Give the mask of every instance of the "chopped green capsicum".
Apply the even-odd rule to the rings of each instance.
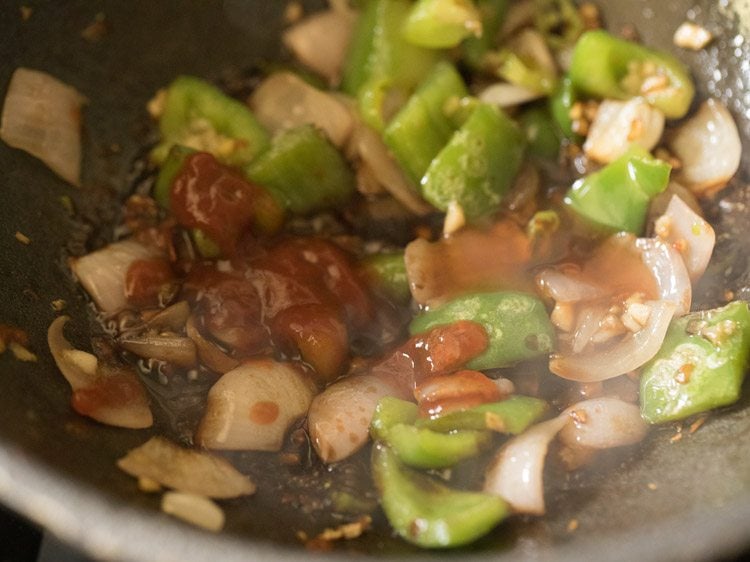
[[[660,350],[656,357],[644,367],[640,381],[641,412],[644,419],[651,423],[658,423],[682,419],[694,414],[736,402],[739,398],[750,355],[750,313],[747,302],[737,301],[721,308],[692,313],[673,320]]]
[[[467,368],[478,370],[510,366],[524,360],[550,353],[555,349],[555,339],[554,330],[543,303],[536,297],[526,293],[508,291],[502,292],[469,294],[456,298],[417,317],[410,323],[410,333],[415,334],[425,332],[437,326],[448,324],[461,320],[470,320],[480,323],[485,329],[489,338],[489,345],[485,352],[469,362]]]
[[[470,429],[445,433],[422,427],[417,427],[413,424],[417,419],[417,407],[413,403],[394,398],[387,397],[380,400],[376,408],[371,424],[371,433],[374,438],[390,445],[402,463],[412,467],[427,469],[447,468],[454,465],[462,460],[476,456],[492,442],[492,433],[484,428],[478,430]]]
[[[170,209],[170,194],[172,187],[174,181],[184,165],[189,155],[196,153],[195,149],[176,144],[171,147],[171,148],[159,171],[153,189],[153,197],[162,208],[166,209]]]
[[[373,286],[395,302],[404,303],[408,302],[411,297],[403,250],[396,252],[385,252],[368,256],[362,262],[363,273]]]
[[[584,33],[577,42],[573,52],[569,73],[574,86],[579,92],[594,97],[624,100],[640,96],[662,111],[666,117],[674,119],[682,117],[687,113],[694,95],[694,86],[686,67],[672,56],[614,36],[601,29]]]
[[[158,163],[163,162],[174,144],[181,144],[202,151],[210,152],[223,162],[235,166],[244,166],[268,148],[269,136],[246,105],[226,95],[213,85],[192,76],[180,76],[174,80],[167,90],[163,111],[159,119],[159,124],[162,140],[151,153],[152,159]]]
[[[637,234],[642,232],[651,198],[665,190],[668,184],[671,167],[668,163],[652,157],[646,150],[638,145],[632,145],[623,155],[600,170],[576,181],[566,194],[565,203],[583,218],[599,226],[616,231],[627,231]]]
[[[538,157],[548,159],[556,159],[559,154],[561,143],[561,136],[548,109],[540,106],[534,106],[522,112],[519,121],[527,139],[529,153]]]
[[[434,548],[454,547],[470,543],[488,532],[509,514],[508,506],[500,497],[482,493],[452,489],[434,478],[403,466],[396,455],[387,445],[377,443],[372,452],[372,468],[374,480],[379,492],[381,505],[393,529],[406,540],[421,547]]]
[[[501,110],[489,104],[481,103],[476,106],[468,119],[460,129],[454,133],[446,145],[432,160],[421,181],[422,194],[425,199],[439,209],[446,211],[452,202],[460,205],[467,220],[472,222],[497,210],[503,197],[510,187],[522,163],[525,144],[522,132]]]
[[[571,0],[534,0],[534,27],[542,34],[549,45],[556,49],[573,46],[584,30],[584,23],[577,7]]]
[[[571,111],[574,104],[578,101],[578,97],[570,77],[566,75],[559,81],[555,90],[549,98],[549,108],[552,116],[558,128],[564,137],[577,142],[581,142],[581,136],[576,133],[573,129],[573,120],[571,117]]]
[[[481,14],[482,33],[479,37],[471,36],[467,37],[462,46],[462,58],[473,70],[479,70],[483,68],[484,64],[484,58],[487,53],[494,45],[496,36],[504,18],[508,7],[509,0],[479,0],[475,3]]]
[[[311,125],[305,125],[282,132],[274,138],[270,149],[245,169],[246,174],[251,180],[264,188],[286,209],[296,214],[306,214],[345,203],[355,191],[355,182],[353,174],[340,152],[332,145],[323,132]]]
[[[438,64],[389,124],[384,133],[385,142],[414,183],[418,184],[435,156],[440,152],[451,137],[456,127],[450,112],[451,108],[460,109],[460,100],[468,94],[463,80],[453,65],[446,62]]]
[[[484,404],[467,409],[450,412],[435,418],[419,418],[414,422],[416,427],[429,429],[439,432],[448,432],[458,430],[477,430],[488,429],[499,432],[513,434],[519,434],[542,416],[547,409],[547,403],[537,398],[522,396],[512,396],[502,401]]]
[[[403,29],[412,8],[412,2],[407,0],[368,0],[363,10],[356,27],[342,77],[342,90],[357,98],[360,112],[367,123],[377,130],[381,131],[397,108],[404,102],[442,56],[442,52],[411,44],[404,38]]]
[[[465,37],[473,36],[478,37],[482,35],[482,17],[477,7],[472,0],[417,0],[414,4],[405,23],[403,31],[405,39],[415,45],[430,48],[448,48],[457,46]]]

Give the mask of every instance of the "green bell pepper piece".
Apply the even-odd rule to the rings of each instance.
[[[525,143],[522,132],[501,110],[489,104],[480,103],[474,110],[464,125],[454,133],[447,144],[432,160],[421,181],[422,196],[440,210],[446,211],[452,202],[459,203],[467,220],[473,222],[497,210],[503,197],[510,187],[522,163]]]
[[[462,460],[476,456],[492,442],[492,433],[484,428],[477,430],[463,430],[447,433],[434,431],[428,428],[414,426],[417,419],[417,407],[413,403],[387,396],[379,401],[371,422],[371,434],[374,439],[385,442],[391,446],[403,464],[417,468],[432,469],[451,467]]]
[[[555,333],[543,303],[535,296],[523,292],[504,291],[491,293],[480,293],[464,295],[432,309],[415,318],[410,325],[410,331],[412,335],[425,332],[437,326],[449,324],[461,320],[470,320],[480,323],[485,329],[489,338],[488,349],[468,363],[467,368],[479,370],[511,366],[521,361],[548,354],[555,350]]]
[[[221,254],[221,249],[202,229],[197,228],[191,229],[190,234],[194,245],[200,255],[205,258],[218,258]]]
[[[470,543],[487,533],[508,515],[510,509],[500,497],[482,493],[451,489],[436,479],[403,466],[394,452],[385,444],[375,444],[372,455],[372,468],[374,480],[380,496],[381,505],[391,526],[404,539],[421,547],[432,548],[454,547]]]
[[[305,125],[284,131],[274,137],[271,148],[245,169],[246,174],[252,181],[266,189],[284,208],[296,214],[307,214],[327,208],[339,206],[347,201],[355,191],[355,180],[352,172],[340,152],[332,145],[323,132],[311,125]]]
[[[446,144],[455,130],[455,126],[449,111],[452,105],[457,111],[460,106],[459,101],[468,94],[465,84],[453,65],[446,62],[438,64],[385,129],[384,136],[385,143],[391,150],[411,180],[418,184],[433,159]]]
[[[170,195],[175,178],[177,177],[188,157],[196,152],[194,149],[177,144],[172,146],[160,169],[153,188],[153,197],[161,207],[168,210],[170,207]]]
[[[164,109],[159,121],[159,126],[162,138],[151,154],[152,159],[158,163],[163,162],[174,144],[181,144],[199,150],[210,152],[220,160],[230,165],[241,166],[247,164],[268,148],[269,136],[246,105],[226,95],[213,85],[192,76],[180,76],[174,80],[168,88]]]
[[[522,432],[543,415],[547,409],[547,402],[536,398],[523,396],[512,396],[502,401],[484,404],[464,410],[449,412],[436,418],[419,418],[414,422],[416,427],[430,429],[437,432],[449,432],[457,430],[481,430],[486,429],[516,435]]]
[[[632,145],[626,153],[600,170],[576,181],[568,191],[565,198],[565,203],[578,214],[595,225],[616,231],[627,231],[637,234],[642,232],[651,199],[666,189],[669,181],[671,166],[664,161],[654,158],[643,148],[638,145]]]
[[[549,45],[554,49],[558,49],[574,45],[584,30],[584,24],[577,7],[571,0],[534,0],[534,28],[542,34]]]
[[[569,73],[574,86],[579,92],[593,97],[625,100],[640,96],[662,111],[667,118],[675,119],[683,117],[688,111],[694,95],[694,85],[687,69],[674,57],[666,53],[653,50],[638,44],[615,37],[602,30],[595,30],[584,33],[577,42],[573,52]]]
[[[578,96],[573,85],[572,81],[569,76],[565,75],[559,82],[555,90],[548,99],[549,109],[552,116],[559,130],[564,137],[578,143],[582,142],[582,137],[573,130],[573,120],[570,116],[571,110],[573,106],[578,100]]]
[[[404,37],[403,29],[412,7],[412,2],[405,0],[368,0],[357,23],[342,75],[342,90],[356,98],[363,118],[374,129],[381,131],[389,119],[427,75],[438,60],[443,57],[442,52],[410,44]]]
[[[486,58],[487,65],[492,68],[497,76],[511,83],[545,95],[551,94],[557,86],[557,77],[549,70],[541,67],[528,57],[523,56],[507,48],[488,54]]]
[[[496,37],[508,8],[509,0],[477,0],[476,5],[479,10],[481,15],[482,33],[480,37],[468,36],[462,45],[462,57],[472,70],[478,71],[484,69],[484,58],[490,49],[494,46]]]
[[[534,106],[522,112],[519,120],[527,141],[530,154],[546,159],[556,159],[559,154],[562,139],[558,129],[555,124],[549,111],[546,107]]]
[[[385,296],[398,303],[405,303],[409,301],[411,296],[403,251],[374,254],[365,258],[362,262],[362,266],[365,276],[373,286],[381,291]]]
[[[733,403],[739,399],[750,356],[750,313],[747,302],[735,301],[721,308],[692,313],[673,320],[660,351],[644,368],[640,382],[641,410],[642,417],[650,423],[659,423],[682,419],[690,415]]]
[[[478,37],[482,35],[482,18],[479,10],[472,0],[417,0],[412,7],[404,26],[403,31],[405,39],[412,44],[428,48],[449,48],[457,46],[464,38],[471,36]]]

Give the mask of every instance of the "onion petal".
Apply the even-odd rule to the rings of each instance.
[[[76,186],[80,185],[81,151],[81,106],[86,100],[77,90],[44,72],[19,67],[12,75],[4,103],[0,125],[0,138],[9,145],[23,150],[38,158],[64,180]]]
[[[478,95],[479,99],[484,102],[496,105],[501,108],[513,107],[519,105],[541,98],[544,94],[519,85],[502,82],[498,82],[483,89]]]
[[[544,515],[545,507],[543,488],[543,470],[549,443],[570,421],[570,416],[561,415],[550,420],[537,424],[507,442],[500,450],[490,465],[486,475],[483,490],[487,493],[499,496],[509,503],[516,512]]]
[[[560,441],[569,446],[602,449],[629,445],[640,442],[648,432],[648,424],[641,418],[639,406],[613,397],[599,397],[580,402],[566,409],[564,413],[571,416],[573,423],[567,424],[561,431],[559,435]]]
[[[737,127],[731,114],[722,103],[714,99],[707,99],[693,116],[681,124],[668,140],[670,150],[683,162],[677,179],[691,189],[696,195],[703,196],[711,195],[724,188],[738,170],[742,153],[742,146]]]
[[[269,359],[258,359],[245,363],[223,375],[209,391],[206,408],[196,434],[196,441],[203,446],[213,449],[279,451],[282,445],[284,437],[291,424],[306,413],[313,397],[314,388],[308,377],[290,363],[282,363]]]
[[[253,494],[256,489],[255,484],[246,476],[237,471],[227,460],[205,451],[184,448],[162,437],[157,436],[150,439],[142,445],[129,451],[125,456],[117,461],[117,466],[128,474],[138,478],[149,478],[166,487],[182,491],[214,498],[231,498]]]
[[[550,370],[561,377],[580,382],[597,382],[618,376],[637,369],[653,357],[661,346],[676,308],[675,303],[666,301],[650,301],[646,303],[651,309],[647,323],[639,332],[631,333],[613,343],[604,344],[589,352],[567,355],[554,355],[550,361]]]
[[[662,112],[649,104],[642,98],[634,98],[626,101],[605,100],[600,104],[595,118],[591,124],[586,140],[583,145],[584,151],[588,157],[602,163],[609,163],[623,155],[631,145],[638,144],[649,152],[657,144],[663,133],[665,118]]]
[[[680,254],[671,246],[656,238],[641,238],[636,241],[636,245],[641,252],[642,260],[651,271],[658,287],[660,300],[672,302],[676,305],[675,314],[680,315],[686,314],[690,310],[692,299],[692,288],[688,271]]]
[[[293,53],[300,62],[327,79],[330,84],[334,85],[339,82],[344,61],[356,20],[356,13],[351,10],[342,10],[339,5],[339,9],[331,9],[313,14],[286,30],[282,37],[283,44]]]
[[[71,258],[70,265],[79,282],[93,299],[101,311],[107,314],[114,313],[125,307],[127,303],[125,292],[125,282],[128,269],[132,263],[138,260],[156,257],[159,253],[154,249],[131,239],[113,243],[101,249],[79,258]]]
[[[334,145],[341,147],[351,135],[354,120],[350,111],[337,97],[316,88],[290,72],[280,72],[272,75],[262,82],[254,91],[249,103],[259,121],[272,133],[296,127],[305,124],[312,124],[323,130]]]
[[[656,235],[677,250],[681,255],[691,280],[695,281],[701,277],[707,268],[715,243],[715,233],[711,225],[707,222],[679,197],[675,194],[671,199],[663,216],[657,219],[655,227]]]
[[[369,440],[369,426],[378,401],[384,396],[393,396],[410,400],[408,393],[378,376],[366,374],[344,378],[329,386],[313,400],[308,416],[308,425],[312,443],[323,462],[330,463],[344,459],[360,449]]]
[[[69,318],[64,315],[54,320],[48,330],[48,345],[58,368],[71,386],[73,392],[71,405],[77,412],[108,425],[137,429],[150,427],[153,423],[153,417],[149,407],[147,395],[135,371],[129,368],[109,368],[100,364],[95,355],[73,348],[64,336],[63,329]]]

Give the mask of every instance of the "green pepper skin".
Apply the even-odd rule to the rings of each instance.
[[[471,35],[482,36],[482,19],[481,14],[472,0],[417,0],[414,4],[405,23],[403,31],[405,39],[415,45],[430,48],[449,48],[457,46],[463,39]]]
[[[510,187],[522,163],[525,145],[523,133],[501,110],[488,104],[481,103],[477,105],[468,119],[431,162],[421,182],[423,197],[437,208],[446,211],[452,202],[459,203],[468,222],[475,222],[497,210],[503,197]]]
[[[454,121],[448,111],[449,102],[454,99],[456,110],[460,109],[459,101],[466,96],[468,92],[462,78],[453,65],[446,62],[438,64],[389,124],[384,132],[384,140],[395,156],[410,179],[417,185],[435,156],[440,152],[451,137],[455,129]]]
[[[515,435],[519,434],[537,420],[546,412],[548,407],[546,402],[537,398],[522,396],[512,396],[500,402],[484,404],[472,408],[452,412],[433,418],[420,418],[415,421],[415,427],[424,428],[439,432],[448,432],[458,430],[478,430],[489,429]]]
[[[449,324],[461,320],[470,320],[480,323],[485,329],[489,338],[489,345],[485,352],[473,359],[467,364],[467,368],[479,370],[511,366],[521,361],[551,353],[555,348],[555,333],[542,300],[530,294],[519,292],[508,291],[502,292],[469,294],[456,298],[417,317],[410,323],[410,331],[412,335],[425,332],[437,326]]]
[[[573,86],[572,80],[566,74],[559,82],[554,92],[549,98],[549,106],[550,112],[557,126],[564,137],[575,142],[582,142],[582,137],[573,131],[573,121],[570,115],[571,110],[573,106],[578,100],[578,96]]]
[[[644,149],[637,145],[632,145],[626,153],[600,170],[576,181],[566,194],[565,203],[578,214],[591,223],[612,231],[626,231],[639,234],[643,231],[649,204],[652,198],[666,189],[669,181],[671,166],[665,162],[654,158]]]
[[[172,146],[168,154],[161,167],[153,188],[153,197],[162,208],[169,210],[170,206],[170,194],[173,182],[181,170],[188,156],[196,152],[194,149],[177,144]]]
[[[660,350],[656,357],[644,367],[640,381],[641,412],[643,419],[653,424],[683,419],[691,415],[736,402],[739,398],[750,355],[750,313],[747,302],[735,301],[721,308],[693,313],[673,320]]]
[[[338,206],[347,202],[355,190],[355,180],[352,172],[340,152],[332,145],[323,132],[311,125],[304,125],[282,132],[274,138],[270,149],[263,154],[245,170],[246,174],[252,181],[266,189],[283,207],[293,213],[303,215],[324,209]]]
[[[391,446],[402,463],[415,468],[430,469],[448,468],[465,459],[476,456],[492,442],[492,433],[484,428],[477,430],[464,430],[449,432],[439,432],[413,425],[417,421],[418,411],[416,404],[391,397],[383,397],[377,405],[371,423],[370,431],[373,439],[384,442]]]
[[[342,76],[342,90],[358,99],[361,116],[374,129],[381,131],[389,120],[393,105],[400,106],[429,73],[437,61],[444,57],[441,51],[426,48],[411,44],[404,38],[403,29],[412,7],[412,2],[407,0],[368,0],[364,7],[355,29]]]
[[[569,72],[573,85],[579,92],[592,97],[625,100],[640,96],[662,111],[667,118],[675,119],[683,117],[687,113],[695,92],[694,85],[688,71],[677,59],[666,53],[653,50],[638,44],[615,37],[602,30],[594,30],[582,34],[574,48]],[[653,87],[642,88],[645,79],[654,76],[666,78],[666,83]]]
[[[366,257],[361,263],[365,276],[371,285],[380,290],[387,297],[397,303],[406,303],[410,300],[411,296],[403,251],[374,254]]]
[[[462,43],[462,58],[473,70],[478,71],[482,70],[484,65],[484,58],[488,51],[494,46],[496,37],[508,8],[509,0],[478,0],[476,3],[481,15],[482,29],[482,34],[478,37],[470,36]]]
[[[424,548],[447,548],[468,544],[486,534],[509,514],[509,506],[499,497],[482,493],[452,489],[431,477],[403,466],[394,452],[385,444],[375,444],[372,455],[372,470],[375,483],[380,495],[380,503],[392,528],[403,538],[409,542]]]
[[[526,137],[528,144],[528,152],[535,156],[546,159],[556,159],[559,154],[561,143],[561,136],[557,128],[549,111],[546,107],[535,106],[523,111],[519,120]]]
[[[159,120],[159,124],[162,140],[151,153],[152,159],[158,163],[163,162],[172,146],[176,144],[190,144],[196,122],[204,121],[221,137],[237,141],[226,154],[221,150],[214,151],[205,146],[191,146],[197,149],[210,151],[223,162],[235,166],[246,165],[267,149],[269,144],[269,135],[256,119],[248,107],[239,101],[227,96],[216,87],[200,79],[189,76],[180,76],[174,80],[168,88],[164,110]]]

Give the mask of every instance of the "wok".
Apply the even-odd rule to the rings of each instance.
[[[116,469],[114,461],[152,433],[104,427],[75,415],[69,407],[69,390],[46,348],[46,329],[55,315],[50,302],[62,298],[73,321],[73,343],[86,348],[94,324],[87,304],[67,273],[64,257],[106,241],[126,189],[132,184],[132,163],[149,139],[144,107],[150,96],[180,72],[229,81],[233,71],[277,55],[283,2],[243,0],[73,1],[31,3],[32,17],[22,20],[17,3],[5,1],[0,26],[0,91],[4,92],[12,72],[18,65],[45,70],[86,94],[83,189],[74,189],[59,180],[39,162],[23,152],[0,145],[0,322],[26,328],[39,362],[22,364],[7,353],[0,356],[0,500],[95,557],[129,560],[301,560],[310,557],[295,538],[293,529],[321,530],[324,523],[279,502],[276,493],[261,486],[256,497],[226,502],[227,529],[218,537],[190,527],[159,513],[158,497],[139,492],[133,479]],[[674,427],[658,428],[633,456],[613,459],[605,471],[548,482],[549,515],[541,519],[515,518],[472,547],[444,553],[421,552],[392,537],[383,522],[376,519],[375,530],[327,555],[339,559],[357,557],[428,559],[460,557],[467,559],[621,560],[708,559],[729,556],[750,546],[750,391],[741,403],[711,416],[700,430],[676,443],[669,443]],[[672,50],[671,33],[688,14],[718,35],[716,41],[703,53],[676,52],[691,66],[702,94],[724,99],[734,113],[746,143],[750,143],[750,48],[742,36],[750,15],[741,1],[599,1],[611,30],[633,22],[646,43]],[[707,209],[721,234],[716,261],[697,295],[698,303],[717,304],[728,287],[739,298],[750,299],[750,265],[746,230],[750,223],[750,192],[740,180]],[[80,32],[101,13],[109,30],[98,42],[85,41]],[[25,246],[14,237],[18,230],[32,240]],[[576,533],[566,529],[571,518],[579,520]],[[72,217],[63,199],[69,197],[76,211]]]

